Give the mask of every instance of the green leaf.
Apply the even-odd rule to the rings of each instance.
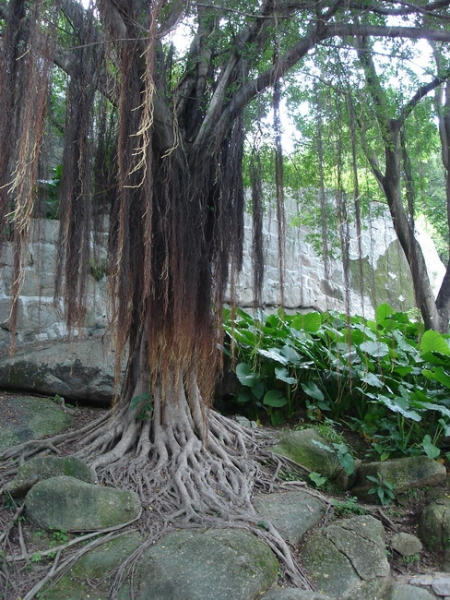
[[[322,401],[325,399],[324,395],[322,392],[314,382],[310,382],[306,384],[302,383],[301,386],[304,392],[309,396],[317,400]]]
[[[339,460],[340,463],[347,475],[351,475],[354,473],[355,469],[355,462],[353,456],[349,453],[345,453],[347,454],[340,455]]]
[[[364,374],[360,376],[360,380],[365,383],[374,387],[381,388],[383,388],[384,384],[380,377],[372,373],[368,372],[364,372]]]
[[[260,381],[256,381],[251,387],[252,394],[258,399],[261,399],[264,393],[265,389],[265,388],[264,384]]]
[[[428,458],[434,459],[438,457],[440,454],[440,449],[435,446],[432,442],[431,440],[431,436],[427,434],[428,435],[425,435],[422,442],[422,446]]]
[[[360,350],[368,355],[376,358],[385,356],[389,354],[389,347],[385,343],[377,341],[365,341],[360,346]]]
[[[283,367],[276,367],[275,370],[275,374],[277,379],[289,384],[293,385],[297,383],[297,382],[296,378],[289,376],[289,373],[287,369]]]
[[[429,352],[437,352],[446,355],[450,355],[450,349],[446,341],[442,335],[436,331],[432,330],[428,330],[424,332],[424,333],[420,342],[420,349],[422,354],[425,354]]]
[[[292,319],[292,327],[299,331],[303,331],[307,333],[317,333],[321,326],[322,322],[321,315],[316,312],[311,312],[304,314],[296,314]]]
[[[385,321],[391,317],[394,313],[394,311],[390,305],[386,303],[379,305],[376,310],[375,316],[377,324],[383,325]]]
[[[287,404],[287,400],[283,394],[280,390],[268,390],[264,396],[263,400],[263,404],[267,406],[275,407],[279,408],[284,406]]]
[[[407,406],[407,402],[402,398],[398,397],[394,398],[390,398],[386,396],[379,394],[377,397],[378,401],[382,402],[387,408],[389,408],[392,412],[399,413],[406,418],[412,419],[414,421],[419,422],[421,421],[421,417],[416,411],[412,410]]]
[[[258,381],[259,377],[257,374],[252,371],[252,367],[246,363],[239,363],[236,367],[236,375],[240,383],[245,386],[251,387]]]
[[[284,356],[278,348],[271,348],[267,350],[259,348],[256,349],[258,354],[275,361],[285,366],[288,362],[287,358]]]
[[[442,366],[438,366],[431,370],[425,370],[427,369],[422,370],[422,374],[428,379],[437,381],[446,387],[450,389],[450,377],[444,370]]]
[[[252,396],[249,392],[249,391],[243,389],[239,391],[237,395],[237,400],[238,404],[245,404],[251,401],[252,400]]]
[[[309,478],[315,485],[318,488],[322,487],[326,482],[327,478],[323,476],[316,472],[311,472],[308,476]]]

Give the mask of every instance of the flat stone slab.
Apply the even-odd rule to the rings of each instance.
[[[370,516],[359,516],[340,521],[327,527],[323,528],[309,538],[302,550],[303,564],[312,580],[320,591],[332,596],[345,597],[349,594],[354,595],[357,589],[359,593],[353,597],[360,599],[366,598],[368,593],[372,594],[372,598],[376,597],[376,592],[380,587],[385,588],[390,569],[386,554],[384,529],[380,522]]]
[[[0,395],[0,452],[8,448],[22,443],[32,439],[40,439],[47,436],[57,434],[69,428],[71,424],[71,416],[50,399]]]
[[[141,509],[139,497],[135,492],[89,484],[72,477],[60,476],[41,481],[35,484],[28,493],[25,500],[27,515],[34,524],[45,529],[57,529],[76,532],[83,531],[94,531],[129,522],[138,516]]]
[[[298,491],[287,492],[268,494],[260,494],[253,497],[252,501],[255,508],[259,515],[272,523],[281,534],[285,540],[294,545],[298,544],[305,534],[308,531],[317,525],[325,513],[326,507],[324,503],[319,499],[306,492]]]
[[[179,531],[168,535],[144,553],[136,566],[133,591],[135,600],[256,600],[275,583],[278,572],[278,562],[268,546],[250,533],[239,529],[219,529],[203,531]]]

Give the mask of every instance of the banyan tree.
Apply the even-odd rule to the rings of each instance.
[[[254,528],[258,520],[250,502],[253,488],[267,483],[256,456],[264,444],[264,433],[248,431],[214,411],[210,403],[220,361],[221,315],[226,287],[242,264],[244,190],[242,170],[246,133],[258,111],[251,106],[262,94],[272,105],[278,126],[283,77],[319,45],[361,37],[422,38],[448,43],[448,1],[407,3],[403,2],[248,0],[202,2],[178,0],[97,0],[90,3],[73,0],[0,0],[0,215],[3,239],[13,242],[15,267],[12,289],[11,329],[14,333],[23,271],[23,253],[35,209],[36,183],[44,166],[54,107],[56,73],[65,74],[62,173],[59,201],[60,231],[57,294],[63,298],[69,327],[77,327],[84,319],[92,232],[106,216],[109,225],[108,266],[111,306],[111,331],[119,358],[127,357],[126,374],[113,408],[105,418],[50,443],[76,442],[74,453],[87,461],[101,481],[132,488],[171,523],[227,523]],[[302,578],[280,536],[271,528],[266,535],[296,582]],[[45,442],[33,442],[19,452],[28,457],[49,448]],[[277,201],[282,211],[282,160],[277,160]],[[260,223],[257,169],[253,174],[256,223]],[[261,276],[261,246],[255,242],[254,271]]]

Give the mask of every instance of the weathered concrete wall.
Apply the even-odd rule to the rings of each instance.
[[[317,254],[307,239],[308,231],[302,227],[287,226],[284,291],[285,306],[291,310],[314,309],[323,311],[331,309],[372,316],[375,307],[382,302],[389,302],[400,311],[414,307],[414,298],[408,266],[392,227],[389,215],[376,217],[364,226],[360,242],[361,258],[355,230],[351,230],[349,284],[347,289],[339,250],[334,249],[337,258],[327,262]],[[20,302],[17,345],[66,337],[67,332],[61,301],[55,303],[53,296],[59,222],[55,220],[36,219],[33,223],[32,233],[25,262],[25,274]],[[267,307],[277,307],[280,303],[277,226],[275,208],[268,206],[264,222],[265,274],[263,301]],[[105,276],[97,281],[100,272],[90,269],[98,277],[89,276],[88,312],[83,335],[104,335],[107,322],[107,281]],[[9,322],[12,255],[10,244],[6,244],[0,256],[0,348],[10,346]],[[243,271],[238,278],[236,293],[238,304],[244,307],[253,307],[251,252],[251,218],[246,214],[245,225],[245,250]],[[428,235],[421,235],[435,283],[439,285],[444,269]],[[287,204],[288,224],[297,209],[293,201]],[[100,253],[104,261],[106,251]]]
[[[308,309],[333,310],[372,317],[375,309],[380,303],[389,302],[396,310],[409,310],[415,306],[411,276],[405,255],[398,242],[388,211],[364,223],[359,242],[354,224],[350,223],[348,228],[350,243],[350,260],[347,287],[339,248],[333,248],[333,253],[337,258],[326,261],[317,253],[307,237],[312,232],[303,227],[289,225],[286,230],[284,292],[285,307],[294,310]],[[266,211],[263,231],[265,251],[265,278],[263,290],[263,303],[269,307],[280,306],[280,280],[276,208],[269,206]],[[250,215],[245,216],[245,245],[244,266],[237,283],[236,295],[239,306],[248,307],[253,306],[252,272],[251,264],[252,248],[252,227]],[[445,269],[438,256],[430,236],[419,230],[418,237],[424,251],[436,294],[442,281]],[[286,201],[287,223],[295,222],[295,216],[299,210],[294,200]]]

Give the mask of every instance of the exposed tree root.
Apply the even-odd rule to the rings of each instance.
[[[274,478],[267,474],[261,463],[271,461],[270,447],[274,440],[266,431],[246,429],[234,421],[203,407],[195,385],[191,385],[186,395],[184,384],[177,387],[178,401],[164,403],[156,391],[151,420],[141,420],[124,405],[80,431],[54,437],[47,440],[30,442],[7,451],[0,457],[11,474],[12,461],[56,451],[64,453],[64,443],[71,443],[72,454],[85,460],[95,470],[99,483],[135,490],[143,503],[144,514],[140,521],[140,528],[148,544],[159,538],[167,528],[231,527],[245,528],[267,542],[279,559],[287,578],[297,587],[310,588],[310,584],[293,558],[290,548],[271,524],[261,520],[250,501],[254,490],[271,491],[275,484]],[[45,575],[45,582],[64,571],[66,566],[72,564],[70,555]],[[43,586],[36,584],[24,597],[30,600]],[[26,560],[27,552],[22,547],[15,559]],[[124,577],[122,568],[114,585]],[[134,563],[130,557],[129,568]]]

